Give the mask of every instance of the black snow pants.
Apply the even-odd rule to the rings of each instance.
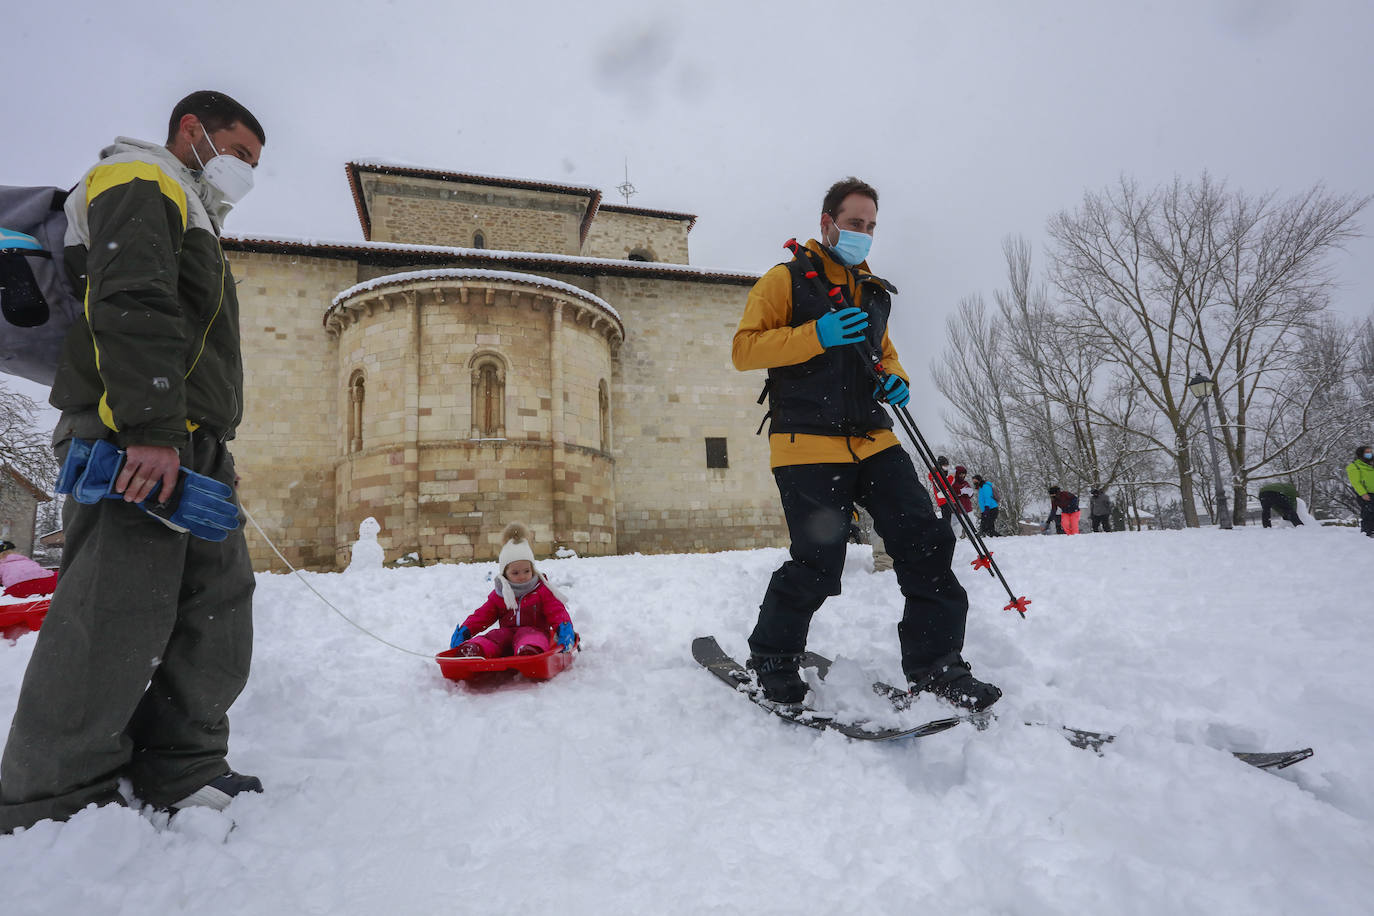
[[[774,572],[763,600],[758,620],[748,642],[755,655],[798,654],[805,651],[811,618],[827,597],[840,594],[849,519],[856,502],[868,510],[891,558],[906,607],[897,628],[905,674],[919,677],[938,657],[962,651],[968,607],[967,595],[951,568],[956,537],[948,524],[939,519],[906,451],[894,445],[860,462],[784,466],[773,470],[791,538],[790,558]]]
[[[1259,492],[1259,500],[1262,510],[1261,516],[1262,526],[1266,528],[1271,528],[1271,512],[1277,509],[1283,518],[1296,526],[1304,524],[1296,513],[1295,508],[1283,494],[1272,491]]]
[[[132,505],[116,499],[86,506],[68,498],[64,508],[65,547],[57,588],[26,670],[0,768],[0,833],[47,818],[66,819],[88,804],[113,802],[119,777],[128,777],[137,796],[146,803],[166,807],[227,772],[228,710],[246,683],[251,657],[253,575],[242,526],[217,543],[173,531]],[[182,465],[232,485],[235,468],[226,446],[211,436],[197,432],[181,454]]]
[[[1001,507],[990,507],[982,511],[980,519],[980,534],[985,537],[991,537],[1000,536],[996,529],[996,521]]]

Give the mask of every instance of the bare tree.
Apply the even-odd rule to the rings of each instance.
[[[1190,435],[1199,404],[1185,392],[1191,373],[1201,371],[1217,382],[1213,395],[1220,419],[1219,431],[1235,493],[1237,516],[1243,519],[1246,483],[1251,473],[1273,459],[1273,454],[1250,455],[1249,416],[1297,360],[1293,332],[1314,327],[1328,304],[1332,279],[1327,256],[1356,233],[1355,218],[1370,198],[1328,194],[1317,186],[1284,202],[1232,192],[1206,175],[1193,184],[1180,181],[1147,194],[1126,178],[1100,194],[1088,193],[1078,210],[1061,212],[1050,220],[1054,284],[1064,298],[1067,321],[1082,346],[1096,347],[1118,384],[1135,389],[1152,410],[1139,411],[1123,428],[1171,457],[1177,475],[1183,516],[1190,527],[1197,524]],[[1087,413],[1106,424],[1123,422],[1088,402]]]
[[[961,300],[957,310],[946,322],[947,349],[931,371],[936,388],[949,400],[952,409],[942,413],[948,431],[959,443],[958,452],[967,456],[977,472],[995,481],[1006,508],[1006,517],[1013,522],[1020,517],[1022,488],[1014,443],[1016,438],[1008,410],[1011,396],[1007,386],[1009,376],[1004,329],[990,318],[981,295],[973,295]]]
[[[932,372],[937,386],[956,409],[945,415],[947,427],[961,442],[961,453],[986,455],[999,486],[1009,518],[1021,518],[1027,506],[1047,483],[1061,484],[1076,490],[1096,484],[1109,486],[1120,477],[1134,474],[1143,457],[1157,449],[1131,428],[1136,421],[1148,427],[1148,418],[1136,419],[1144,404],[1135,387],[1099,379],[1103,362],[1091,342],[1085,343],[1051,306],[1044,286],[1034,281],[1030,243],[1020,237],[1004,240],[1007,285],[995,291],[998,308],[991,316],[980,294],[964,298],[946,326],[947,349]]]
[[[1161,250],[1154,227],[1160,220],[1158,194],[1144,194],[1124,176],[1116,187],[1101,194],[1088,193],[1078,211],[1062,211],[1049,221],[1049,233],[1054,244],[1052,278],[1065,301],[1068,320],[1085,346],[1095,347],[1123,384],[1138,390],[1164,421],[1163,427],[1141,424],[1128,429],[1174,461],[1184,517],[1189,527],[1198,525],[1187,431],[1197,406],[1186,397],[1187,339],[1181,332],[1186,318],[1178,288],[1189,284],[1200,258],[1188,257],[1173,271],[1162,270],[1156,262]]]
[[[1262,466],[1250,469],[1249,479],[1292,478],[1314,513],[1321,517],[1340,514],[1343,508],[1359,513],[1343,471],[1354,445],[1363,440],[1374,423],[1374,404],[1362,390],[1361,349],[1364,343],[1358,327],[1328,316],[1296,335],[1293,364],[1265,390],[1265,410],[1252,421],[1250,433],[1260,441],[1256,450],[1265,458]]]
[[[1232,480],[1234,521],[1244,524],[1247,481],[1277,457],[1266,447],[1272,440],[1250,437],[1250,411],[1270,409],[1265,401],[1272,397],[1291,402],[1285,382],[1315,377],[1319,386],[1342,385],[1327,370],[1315,373],[1302,351],[1322,329],[1334,284],[1328,256],[1358,233],[1355,218],[1371,198],[1329,194],[1318,185],[1285,201],[1276,201],[1272,195],[1256,197],[1215,188],[1205,212],[1206,229],[1216,237],[1217,269],[1206,277],[1203,294],[1186,299],[1197,356],[1208,375],[1220,382],[1212,395],[1221,422],[1218,429]],[[1200,210],[1186,205],[1165,209],[1168,213]],[[1342,357],[1334,369],[1341,375],[1350,362]],[[1176,182],[1171,199],[1185,193]],[[1308,404],[1320,393],[1308,390]],[[1303,418],[1318,416],[1304,409]]]
[[[1362,322],[1356,332],[1356,346],[1355,367],[1353,377],[1354,383],[1363,403],[1374,404],[1374,316]]]
[[[1137,509],[1150,502],[1191,526],[1198,525],[1197,492],[1215,518],[1215,489],[1199,482],[1230,477],[1234,521],[1244,524],[1250,481],[1307,474],[1309,503],[1316,506],[1339,449],[1369,423],[1374,399],[1374,318],[1354,329],[1328,317],[1334,281],[1329,256],[1357,233],[1356,218],[1372,198],[1327,193],[1319,184],[1288,199],[1232,191],[1206,174],[1194,182],[1176,181],[1147,193],[1126,177],[1050,219],[1050,288],[1035,280],[1029,243],[1016,237],[1005,240],[1006,286],[994,292],[998,311],[991,317],[980,295],[967,297],[947,328],[949,348],[935,372],[936,384],[958,410],[948,428],[972,449],[985,450],[1016,494],[1019,509],[1043,483],[1117,485]],[[1220,467],[1207,466],[1211,449],[1188,383],[1196,372],[1212,379]]]
[[[38,405],[29,397],[8,387],[0,376],[0,466],[7,465],[38,486],[48,488],[55,480],[57,468],[48,437],[37,426]]]

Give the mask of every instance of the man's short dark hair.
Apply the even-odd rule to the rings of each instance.
[[[873,201],[876,209],[878,202],[878,192],[870,185],[856,177],[851,176],[833,184],[824,196],[822,212],[835,218],[840,205],[849,195],[857,193],[869,197]]]
[[[208,132],[221,130],[232,126],[236,123],[241,123],[254,133],[260,143],[266,144],[265,132],[255,116],[242,105],[226,94],[217,91],[203,90],[192,93],[177,103],[170,117],[167,144],[174,143],[181,119],[187,114],[195,115]]]

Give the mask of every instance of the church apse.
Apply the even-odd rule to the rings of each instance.
[[[339,387],[353,392],[356,378],[366,378],[366,400],[361,415],[361,436],[340,445],[335,474],[338,550],[344,550],[362,517],[373,516],[381,522],[388,555],[416,551],[424,561],[482,560],[496,556],[500,531],[510,520],[529,523],[540,541],[590,554],[615,553],[614,459],[602,445],[613,353],[625,333],[616,311],[594,295],[555,280],[516,272],[449,269],[403,273],[371,280],[339,295],[326,318],[326,329],[337,341]]]

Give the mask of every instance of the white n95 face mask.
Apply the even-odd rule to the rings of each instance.
[[[207,163],[202,160],[193,144],[192,151],[201,167],[204,179],[221,193],[225,201],[231,204],[239,202],[253,187],[254,180],[252,166],[235,156],[217,152]],[[202,124],[202,133],[214,151],[214,146]]]
[[[253,188],[254,178],[252,166],[235,156],[222,154],[213,158],[204,167],[203,173],[204,179],[218,189],[226,201],[232,204],[238,202]]]

